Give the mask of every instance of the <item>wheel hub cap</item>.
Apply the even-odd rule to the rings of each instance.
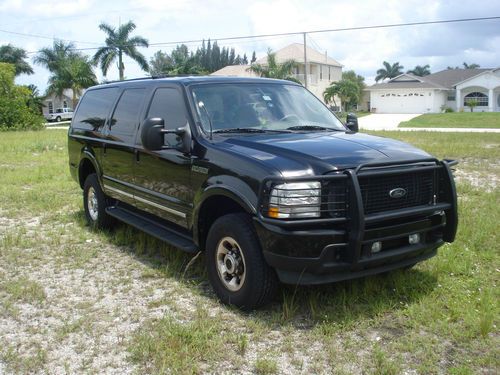
[[[243,285],[245,280],[246,274],[245,260],[238,243],[232,237],[225,237],[218,244],[216,252],[216,265],[219,278],[227,289],[233,291],[238,291]]]

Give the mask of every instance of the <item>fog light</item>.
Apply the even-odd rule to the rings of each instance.
[[[378,241],[376,242],[374,242],[371,247],[371,252],[374,253],[380,252],[382,248],[382,242]]]
[[[420,241],[420,234],[416,233],[418,234],[410,234],[408,238],[409,242],[409,244],[418,244]]]

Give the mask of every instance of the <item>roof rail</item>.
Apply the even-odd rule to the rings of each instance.
[[[176,77],[184,77],[197,76],[201,76],[198,74],[163,74],[159,75],[147,76],[144,77],[134,78],[122,80],[116,80],[104,82],[103,84],[107,84],[123,82],[135,81],[153,79],[169,78]]]

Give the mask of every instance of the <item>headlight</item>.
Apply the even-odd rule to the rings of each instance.
[[[268,216],[272,218],[315,218],[320,217],[321,195],[321,183],[318,181],[309,181],[311,182],[288,183],[277,185],[271,190],[269,205]]]

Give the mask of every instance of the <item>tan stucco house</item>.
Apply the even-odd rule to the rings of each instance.
[[[307,75],[308,89],[320,99],[323,101],[323,93],[328,86],[333,82],[339,81],[342,76],[342,65],[337,61],[326,54],[317,51],[309,47],[306,47],[307,62],[308,68]],[[295,60],[298,65],[293,73],[293,77],[305,84],[306,74],[306,68],[304,62],[304,45],[299,43],[294,43],[276,51],[276,62],[279,64],[291,59]],[[234,65],[227,66],[211,74],[213,75],[226,76],[233,76],[256,77],[255,73],[251,72],[246,65]],[[266,66],[267,61],[267,56],[257,59],[256,63]]]

